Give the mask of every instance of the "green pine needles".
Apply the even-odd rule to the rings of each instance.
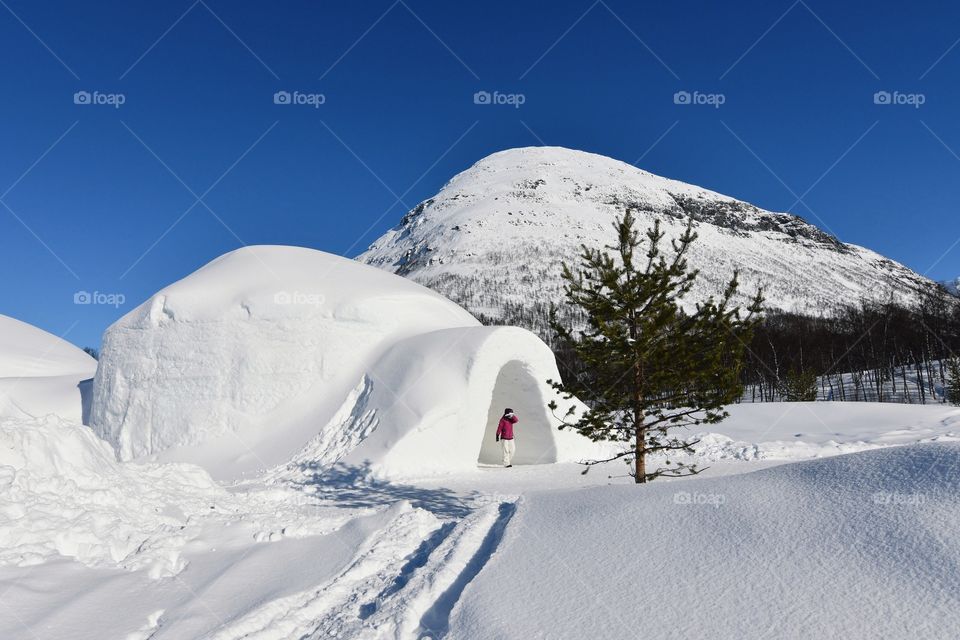
[[[960,357],[956,356],[952,356],[947,362],[946,367],[947,378],[945,388],[946,401],[955,406],[960,406]]]
[[[723,408],[740,397],[743,353],[760,316],[763,299],[759,291],[745,311],[730,303],[740,287],[736,273],[718,299],[713,297],[684,309],[680,303],[693,287],[699,272],[688,269],[686,255],[697,238],[692,219],[678,238],[669,242],[672,250],[668,256],[660,249],[665,235],[658,220],[641,241],[632,210],[616,221],[617,243],[602,250],[583,246],[578,266],[562,265],[568,304],[580,309],[588,319],[586,329],[575,331],[558,323],[556,314],[551,313],[551,323],[560,344],[570,348],[579,361],[578,371],[565,382],[547,381],[567,399],[581,398],[589,409],[579,416],[573,405],[561,419],[560,429],[571,428],[594,441],[609,441],[623,445],[618,452],[605,459],[585,461],[585,474],[593,464],[625,459],[637,484],[663,476],[677,477],[699,473],[698,465],[669,460],[670,452],[691,452],[695,442],[675,436],[675,429],[719,422],[729,414]],[[653,466],[650,456],[664,457],[663,466]],[[555,413],[559,405],[553,401],[549,406]]]

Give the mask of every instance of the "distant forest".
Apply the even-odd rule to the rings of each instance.
[[[938,290],[924,296],[917,308],[908,308],[891,303],[850,306],[829,317],[816,318],[784,313],[768,313],[749,346],[743,373],[746,401],[807,400],[863,401],[920,403],[943,402],[949,359],[960,353],[960,301],[944,290]]]
[[[829,316],[817,317],[769,310],[750,341],[741,375],[744,387],[743,402],[815,400],[921,403],[944,402],[949,359],[960,354],[960,300],[945,289],[937,289],[925,295],[918,307],[910,308],[891,303],[883,304],[859,302],[831,311]],[[529,309],[519,304],[506,304],[500,317],[475,313],[484,324],[515,324],[537,332],[554,350],[563,376],[575,375],[579,367],[574,356],[557,348],[548,326],[548,309],[542,304]],[[583,321],[561,306],[559,312],[563,322],[582,326]]]

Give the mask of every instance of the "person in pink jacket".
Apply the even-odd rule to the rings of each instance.
[[[496,433],[496,439],[502,446],[504,467],[512,467],[512,458],[515,452],[514,431],[514,426],[518,421],[517,417],[510,408],[506,408],[503,417],[500,419]]]

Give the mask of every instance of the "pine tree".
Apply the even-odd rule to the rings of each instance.
[[[664,256],[660,247],[664,236],[658,220],[641,241],[630,209],[616,222],[617,244],[602,250],[583,246],[577,270],[564,263],[562,273],[567,301],[586,315],[587,327],[575,335],[552,315],[551,325],[560,344],[568,345],[580,360],[580,373],[565,382],[547,381],[568,400],[577,395],[589,408],[580,416],[573,405],[561,420],[560,429],[571,428],[594,441],[622,442],[626,447],[607,459],[585,461],[587,472],[593,464],[625,459],[637,484],[662,476],[676,477],[698,473],[697,465],[666,461],[666,467],[647,470],[649,454],[692,451],[693,442],[673,436],[672,429],[719,422],[728,415],[723,407],[739,398],[741,392],[740,375],[744,349],[758,320],[763,296],[758,292],[745,313],[730,303],[739,288],[736,273],[718,300],[711,297],[687,313],[679,304],[695,283],[699,272],[688,270],[686,256],[697,237],[691,221],[677,240],[672,241],[672,257]]]
[[[960,407],[960,357],[954,356],[947,361],[946,399],[949,403]]]
[[[806,369],[792,369],[782,384],[784,399],[789,402],[797,402],[816,401],[818,390],[817,386],[818,380],[816,373],[814,371]]]

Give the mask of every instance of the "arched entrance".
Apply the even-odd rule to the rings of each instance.
[[[509,362],[502,367],[495,382],[477,463],[498,465],[502,463],[501,445],[495,440],[497,425],[505,407],[511,407],[520,419],[515,428],[516,453],[513,460],[514,465],[544,464],[556,462],[557,453],[552,431],[555,427],[550,423],[549,412],[541,395],[540,386],[543,381],[537,381],[520,361],[515,360]]]

